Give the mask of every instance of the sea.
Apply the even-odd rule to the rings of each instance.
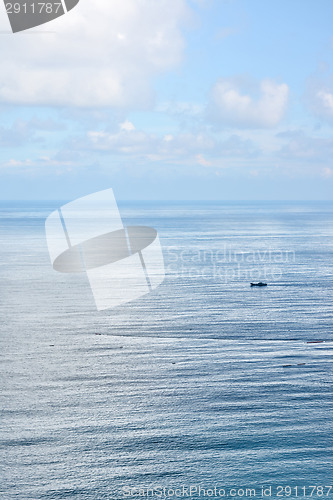
[[[118,205],[125,224],[155,227],[158,232],[164,255],[166,278],[158,288],[136,300],[105,311],[96,311],[86,274],[60,274],[53,269],[49,259],[44,226],[46,217],[65,201],[13,201],[0,203],[1,440],[0,500],[164,498],[292,498],[333,498],[333,202],[123,202]],[[250,287],[250,282],[267,282],[267,287]]]

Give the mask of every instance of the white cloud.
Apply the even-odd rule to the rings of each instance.
[[[204,106],[201,104],[189,102],[171,101],[159,103],[156,107],[156,111],[162,113],[166,113],[171,115],[180,117],[184,116],[191,117],[196,117],[201,115],[204,110]]]
[[[324,168],[322,172],[322,176],[326,178],[330,178],[333,177],[333,170],[331,168],[327,167],[325,168]]]
[[[277,137],[285,141],[285,143],[277,153],[281,157],[279,158],[289,159],[303,163],[317,163],[315,164],[325,163],[331,159],[333,154],[333,138],[330,137],[312,136],[306,134],[301,130],[295,130],[293,131],[288,131],[277,134]]]
[[[196,157],[197,163],[203,166],[207,166],[208,167],[212,165],[212,162],[207,160],[202,154],[198,154]]]
[[[21,160],[9,159],[11,160],[1,163],[1,167],[9,168],[14,167],[25,167],[29,166],[30,167],[33,163],[30,159],[22,160]]]
[[[128,158],[143,159],[156,162],[177,162],[208,167],[215,164],[222,158],[250,158],[257,157],[259,153],[253,142],[237,135],[221,138],[205,132],[190,133],[156,134],[147,133],[142,130],[119,127],[116,131],[100,130],[91,130],[82,136],[77,136],[67,143],[67,151],[60,158],[72,158],[71,154],[76,151],[84,154],[85,158],[88,154],[99,157],[111,154],[123,159]]]
[[[74,162],[68,161],[60,161],[55,158],[52,158],[48,156],[41,156],[34,159],[29,158],[21,160],[16,159],[12,158],[6,161],[0,162],[0,168],[4,170],[12,170],[14,169],[20,171],[31,172],[35,171],[35,172],[39,169],[45,170],[45,168],[66,168],[66,172],[71,171],[72,166],[75,166]]]
[[[317,97],[321,102],[324,108],[327,112],[328,113],[333,116],[333,93],[322,90],[317,92]]]
[[[224,27],[220,29],[215,36],[215,39],[218,40],[222,40],[239,32],[239,29],[234,28],[230,27]]]
[[[106,151],[128,155],[135,155],[146,154],[147,151],[152,151],[156,149],[156,144],[157,140],[155,137],[144,132],[133,129],[128,130],[120,128],[120,131],[115,133],[111,133],[103,131],[89,131],[86,138],[82,139],[77,143],[74,144],[74,147],[82,148],[86,147],[86,148],[98,151]]]
[[[0,147],[18,147],[30,141],[35,140],[35,135],[36,125],[31,121],[18,120],[8,127],[4,127],[0,126]]]
[[[333,93],[325,89],[326,90],[322,89],[315,92],[312,101],[312,109],[314,112],[314,114],[321,118],[325,119],[332,122],[333,118]]]
[[[133,105],[139,108],[149,105],[152,99],[150,84],[150,78],[159,73],[173,68],[181,61],[184,43],[180,28],[182,22],[188,14],[185,0],[123,0],[119,3],[108,0],[94,0],[94,2],[83,1],[74,9],[67,14],[38,29],[45,34],[9,34],[0,38],[1,71],[0,76],[0,101],[8,103],[26,104],[65,105],[84,107],[113,106],[117,107]],[[8,22],[4,9],[0,14],[0,30],[8,30]]]
[[[271,80],[266,79],[261,82],[259,88],[260,96],[257,98],[241,93],[239,86],[234,80],[221,78],[213,88],[209,110],[210,117],[222,124],[243,127],[268,128],[273,127],[279,123],[282,119],[287,106],[289,90],[286,83],[278,84]]]
[[[129,120],[125,120],[124,122],[120,124],[120,129],[123,130],[127,131],[131,131],[135,130],[135,126]]]
[[[0,126],[0,146],[2,147],[15,148],[23,146],[29,143],[40,143],[44,141],[43,135],[57,131],[60,131],[64,129],[64,125],[61,123],[56,121],[51,118],[44,119],[33,118],[29,120],[17,120],[11,125],[6,127]]]
[[[320,74],[317,76],[313,76],[308,79],[307,88],[305,95],[305,102],[314,115],[322,120],[332,124],[333,122],[333,74]]]
[[[255,169],[251,170],[250,171],[250,176],[253,177],[258,177],[260,173],[259,170]]]

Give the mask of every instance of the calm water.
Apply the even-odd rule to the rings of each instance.
[[[104,312],[96,311],[85,275],[62,275],[51,269],[44,234],[44,220],[61,202],[38,203],[15,202],[0,205],[1,346],[2,414],[1,437],[2,466],[1,499],[57,499],[64,498],[101,499],[145,498],[127,494],[130,488],[163,487],[172,499],[172,488],[223,488],[230,498],[230,488],[240,489],[237,499],[246,488],[254,488],[257,498],[262,498],[261,488],[272,486],[271,498],[277,498],[278,486],[297,488],[282,491],[281,497],[310,498],[311,486],[333,486],[332,391],[333,203],[123,203],[120,207],[125,222],[153,226],[158,230],[164,251],[168,277],[158,290],[130,304]],[[248,286],[251,281],[268,281],[269,287],[260,289]],[[323,489],[325,498],[333,498],[333,490]],[[206,498],[192,489],[192,499]],[[315,490],[311,498],[318,498],[322,490]]]

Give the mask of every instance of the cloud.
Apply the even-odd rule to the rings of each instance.
[[[314,115],[329,122],[333,123],[333,91],[326,89],[320,89],[315,91],[312,95],[310,99],[310,106]]]
[[[321,90],[317,92],[316,97],[318,99],[326,113],[330,116],[333,117],[333,93],[323,90]]]
[[[288,131],[277,134],[277,137],[286,141],[277,153],[280,158],[296,160],[303,162],[310,162],[314,164],[330,161],[333,155],[333,138],[309,136],[299,129],[294,131]]]
[[[1,163],[1,167],[8,168],[25,167],[29,167],[34,163],[29,159],[23,160],[19,160],[11,159],[9,160]]]
[[[66,128],[65,124],[59,121],[55,120],[51,118],[42,119],[35,117],[30,120],[26,122],[28,127],[33,130],[38,130],[42,132],[53,132],[62,131]]]
[[[237,28],[227,27],[223,27],[216,33],[215,38],[217,40],[222,40],[230,36],[237,34],[239,31],[239,29]]]
[[[197,163],[203,166],[204,166],[208,167],[212,165],[212,162],[207,160],[202,154],[198,154],[196,157]]]
[[[225,157],[234,157],[253,158],[259,156],[259,150],[258,146],[253,143],[250,139],[246,139],[235,134],[233,134],[223,141],[219,141],[217,146],[217,150],[219,155]]]
[[[31,36],[23,33],[14,35],[2,36],[0,42],[1,71],[0,78],[0,102],[19,104],[91,107],[107,106],[114,107],[124,107],[133,105],[138,108],[143,108],[151,104],[152,98],[150,83],[151,77],[175,67],[181,62],[184,46],[184,42],[180,29],[182,22],[187,19],[189,11],[185,0],[161,0],[157,2],[150,0],[123,0],[119,3],[108,0],[94,0],[94,2],[81,1],[74,10],[48,24],[48,30],[54,30]],[[0,19],[0,30],[8,29],[5,13]]]
[[[181,157],[196,154],[206,150],[212,150],[215,146],[215,140],[209,136],[202,134],[182,133],[178,135],[168,134],[161,136],[144,132],[128,125],[124,128],[123,124],[121,124],[118,131],[114,132],[100,131],[89,131],[86,137],[79,139],[77,143],[74,143],[74,147],[79,148],[85,147],[92,150],[99,151],[107,151],[115,154],[130,155],[141,155],[149,158],[153,155],[158,155],[165,158],[176,157]]]
[[[17,120],[11,125],[6,127],[0,126],[0,146],[9,148],[14,147],[19,147],[31,142],[39,143],[44,141],[44,138],[36,133],[51,132],[59,131],[64,129],[64,125],[52,119],[43,119],[33,118],[29,120]]]
[[[239,82],[231,79],[220,78],[213,88],[211,95],[211,101],[208,109],[208,113],[211,119],[218,124],[239,127],[262,128],[270,128],[276,126],[282,119],[287,106],[289,90],[286,83],[278,84],[271,80],[267,79],[260,82],[259,89],[260,96],[256,98],[241,92]]]
[[[159,134],[149,133],[135,128],[131,122],[126,120],[119,124],[117,130],[91,130],[82,135],[74,137],[67,143],[66,150],[61,152],[61,159],[75,157],[76,151],[86,157],[100,158],[103,162],[102,157],[107,155],[119,161],[141,162],[142,161],[163,163],[168,162],[181,165],[199,165],[206,167],[216,165],[222,159],[240,158],[249,159],[259,156],[259,151],[251,140],[245,139],[235,134],[226,137],[222,137],[203,131],[195,132],[163,133]]]
[[[166,113],[173,116],[180,117],[196,117],[201,116],[204,110],[204,106],[201,104],[189,102],[173,101],[163,102],[159,103],[156,107],[156,111],[162,113]]]
[[[331,168],[327,167],[325,167],[322,172],[322,176],[325,178],[329,178],[333,177],[333,170]]]
[[[152,134],[149,134],[140,130],[136,130],[133,124],[127,120],[119,125],[118,130],[110,132],[106,130],[92,130],[87,132],[86,136],[77,138],[72,141],[71,146],[75,149],[87,149],[92,151],[109,152],[114,154],[131,155],[143,155],[149,152],[156,151],[157,148],[158,138]]]
[[[28,142],[33,140],[36,141],[35,134],[35,127],[30,125],[31,123],[22,120],[18,120],[12,125],[8,127],[4,127],[0,126],[0,146],[3,147],[9,147],[9,148],[21,146]]]
[[[306,92],[304,97],[305,99],[305,103],[314,116],[333,125],[333,75],[328,73],[325,67],[322,71],[308,78]]]
[[[126,121],[120,124],[120,129],[123,130],[127,131],[131,131],[135,130],[135,126],[128,120],[124,120]]]
[[[25,159],[16,159],[12,158],[6,161],[0,162],[0,168],[3,170],[13,170],[28,173],[35,172],[49,168],[57,169],[61,168],[68,172],[72,170],[76,163],[69,161],[61,161],[57,159],[46,156],[41,156],[33,159],[29,158]]]

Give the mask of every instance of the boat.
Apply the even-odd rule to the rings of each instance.
[[[267,283],[259,282],[257,283],[250,283],[251,287],[254,286],[261,286],[259,287],[263,286],[267,286]]]

